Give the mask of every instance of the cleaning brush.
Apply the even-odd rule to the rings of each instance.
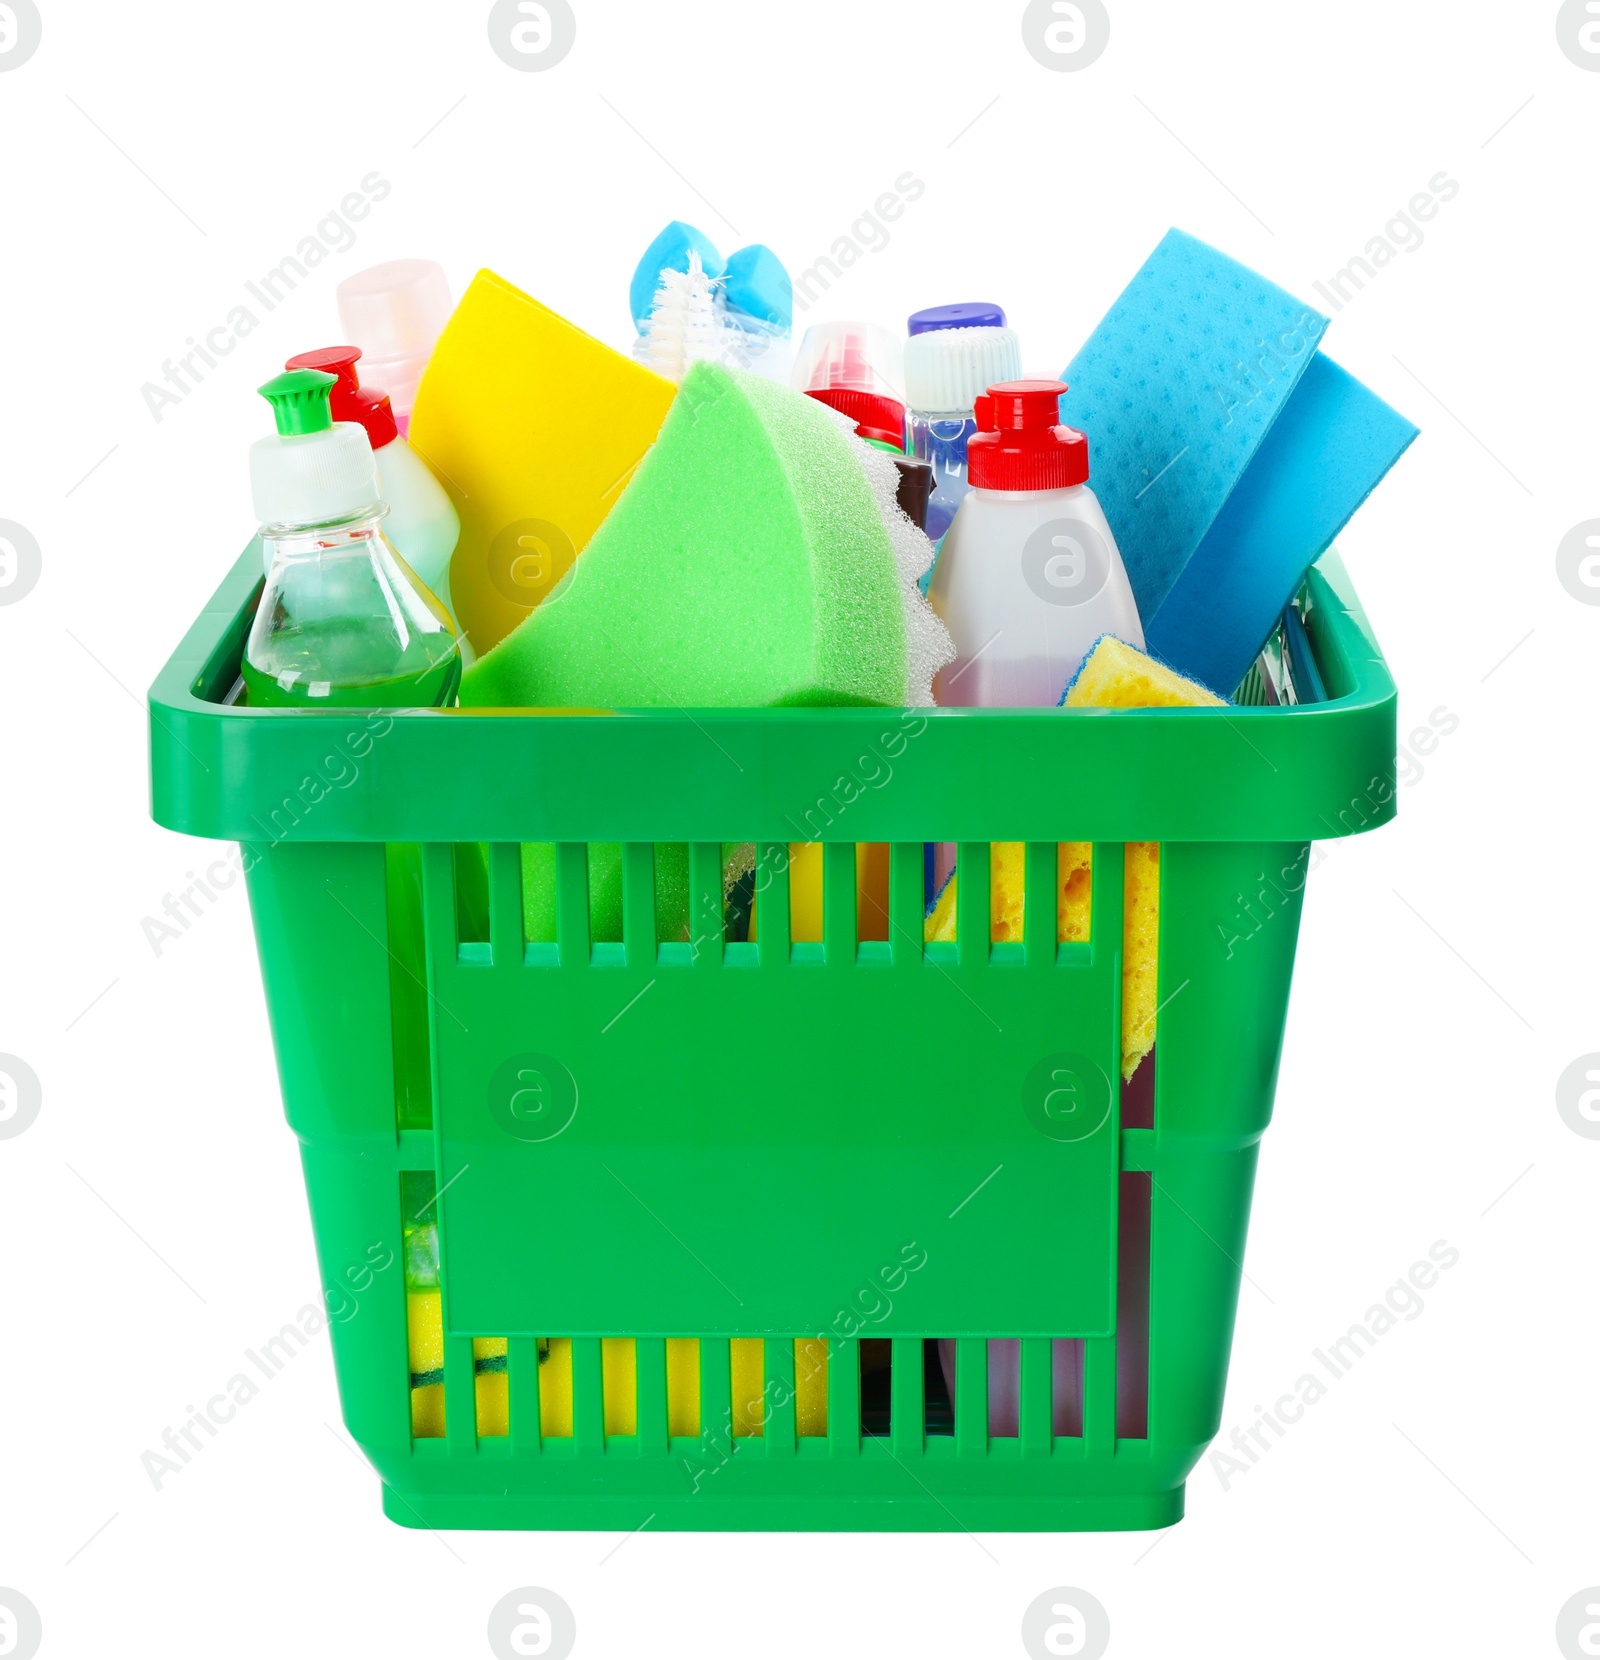
[[[690,249],[688,271],[664,268],[654,299],[648,327],[638,353],[641,362],[671,382],[680,383],[692,362],[721,359],[724,330],[719,320],[713,281],[704,271],[698,251]]]

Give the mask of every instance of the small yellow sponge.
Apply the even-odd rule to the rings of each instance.
[[[991,943],[1021,942],[1024,936],[1025,844],[1019,842],[991,843]],[[1086,842],[1058,843],[1057,876],[1058,942],[1089,940],[1091,844]],[[925,922],[924,941],[947,943],[956,941],[956,883],[953,878],[944,886]]]
[[[1064,707],[1108,707],[1125,708],[1225,706],[1225,700],[1109,634],[1099,640],[1065,694]]]
[[[1158,842],[1125,844],[1123,944],[1122,1075],[1128,1081],[1154,1044],[1157,1011],[1160,854]],[[1065,706],[1123,708],[1225,706],[1225,701],[1115,638],[1107,635],[1098,642],[1066,695]],[[1088,940],[1092,873],[1092,844],[1085,842],[1058,842],[1057,879],[1057,938],[1063,942]],[[992,843],[991,848],[991,942],[1023,940],[1025,846],[1021,843]],[[925,921],[925,941],[951,942],[956,939],[956,880],[949,880]]]

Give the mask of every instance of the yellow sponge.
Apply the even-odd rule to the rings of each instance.
[[[1129,1080],[1154,1043],[1157,1012],[1160,844],[1143,842],[1125,844],[1122,1015],[1122,1075]],[[1115,638],[1106,635],[1098,642],[1065,696],[1066,707],[1168,707],[1225,706],[1225,701]],[[1092,873],[1092,845],[1085,842],[1058,843],[1057,938],[1062,942],[1088,940]],[[1023,940],[1025,848],[1023,843],[992,843],[991,848],[991,942]],[[955,941],[957,880],[951,877],[925,920],[926,941]]]
[[[1118,707],[1123,708],[1225,706],[1225,700],[1109,634],[1098,641],[1067,691],[1063,701],[1066,707]]]
[[[461,531],[450,569],[450,589],[458,623],[480,656],[511,632],[547,594],[593,535],[659,431],[676,391],[673,385],[591,337],[492,272],[484,269],[473,280],[434,348],[410,418],[409,441],[445,486],[461,520]]]
[[[1022,942],[1024,934],[1025,864],[1024,843],[991,843],[991,942]],[[1057,876],[1058,941],[1087,941],[1089,936],[1091,844],[1086,842],[1058,843]],[[942,889],[924,924],[926,942],[955,942],[957,884],[953,878]]]

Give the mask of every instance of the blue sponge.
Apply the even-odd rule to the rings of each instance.
[[[774,253],[763,244],[751,244],[728,256],[724,273],[724,293],[729,310],[756,320],[767,329],[780,334],[788,334],[792,328],[793,296],[791,279],[786,269]]]
[[[715,278],[723,274],[724,264],[721,255],[706,235],[695,227],[673,220],[650,243],[638,264],[631,280],[629,297],[631,312],[639,332],[646,332],[662,270],[670,268],[682,272],[688,271],[690,250],[699,252],[702,266],[708,276]]]
[[[1329,320],[1276,286],[1182,231],[1171,230],[1062,374],[1070,389],[1061,400],[1062,420],[1088,433],[1092,468],[1090,482],[1113,528],[1142,618],[1148,626],[1229,499],[1311,359]]]
[[[1179,671],[1227,697],[1240,683],[1310,564],[1330,545],[1347,521],[1417,435],[1417,428],[1321,352],[1315,355],[1246,472],[1158,610],[1143,623],[1148,648]]]

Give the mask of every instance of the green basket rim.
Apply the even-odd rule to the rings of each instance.
[[[261,584],[259,543],[249,544],[150,687],[151,816],[176,832],[241,842],[895,840],[1301,841],[1346,835],[1382,825],[1395,813],[1396,687],[1336,551],[1326,552],[1308,576],[1309,630],[1329,700],[1290,708],[1005,710],[841,708],[578,711],[477,710],[264,710],[225,706]]]

